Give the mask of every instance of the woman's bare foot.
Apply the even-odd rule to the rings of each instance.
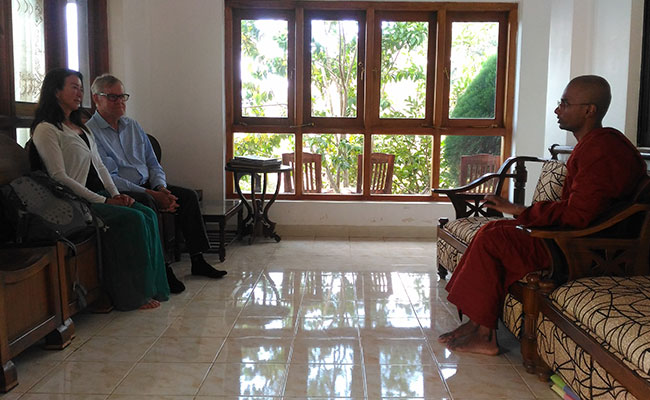
[[[465,336],[474,332],[478,329],[479,325],[474,323],[471,320],[463,324],[454,330],[443,334],[438,337],[438,342],[443,344],[451,342],[457,338]]]
[[[138,308],[141,310],[149,309],[153,309],[158,307],[161,305],[159,301],[152,299],[145,304]]]
[[[447,343],[447,348],[452,351],[473,353],[494,356],[499,354],[499,350],[496,338],[496,330],[479,325],[477,329],[473,332],[463,336],[457,337]]]

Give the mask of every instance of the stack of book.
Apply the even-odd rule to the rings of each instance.
[[[555,374],[551,376],[551,383],[552,381],[551,389],[561,398],[567,400],[581,400],[578,396],[563,380],[559,375]]]
[[[270,158],[251,155],[246,156],[240,156],[234,157],[231,161],[227,162],[229,167],[250,168],[254,168],[273,169],[279,167],[281,164],[281,160],[277,158]]]

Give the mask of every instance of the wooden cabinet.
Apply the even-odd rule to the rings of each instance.
[[[0,391],[6,392],[18,384],[16,369],[11,359],[33,344],[51,334],[50,340],[58,342],[62,348],[69,344],[70,336],[62,314],[56,247],[51,247],[20,249],[2,249],[0,259],[0,362],[2,369],[0,376]]]

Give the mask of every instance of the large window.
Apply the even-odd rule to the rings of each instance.
[[[269,2],[226,0],[226,50],[227,159],[239,155],[255,155],[280,158],[295,169],[280,181],[281,198],[294,199],[369,200],[434,200],[433,188],[456,186],[463,183],[465,168],[478,159],[498,164],[510,149],[517,5],[500,3],[296,2],[280,2],[271,7]],[[233,195],[233,181],[228,179],[228,194]]]
[[[0,49],[0,62],[3,66],[0,73],[0,133],[15,138],[22,146],[29,137],[29,131],[43,78],[48,70],[57,67],[66,67],[81,71],[84,76],[86,90],[84,96],[83,107],[91,107],[89,86],[95,76],[107,71],[108,67],[106,0],[0,0]]]

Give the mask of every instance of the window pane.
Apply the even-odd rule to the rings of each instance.
[[[28,128],[16,128],[16,140],[19,145],[24,147],[26,143],[30,138],[30,129]]]
[[[12,15],[13,37],[14,63],[15,97],[16,101],[37,103],[41,84],[45,74],[44,25],[43,0],[12,0]]]
[[[288,23],[284,20],[241,20],[241,79],[242,117],[272,117],[279,118],[288,116],[288,77],[287,73],[288,53]]]
[[[88,14],[87,0],[68,0],[66,8],[67,56],[68,68],[78,71],[82,73],[86,82],[83,82],[85,90],[84,89],[83,107],[90,107],[90,86],[92,82],[87,81],[90,79],[89,58],[87,12]]]
[[[344,117],[355,118],[357,114],[357,66],[358,44],[358,21],[351,21],[311,20],[311,115],[315,117]]]
[[[421,119],[425,117],[428,32],[428,22],[403,22],[383,21],[382,24],[380,118],[416,118]]]
[[[495,117],[495,106],[498,36],[499,24],[495,22],[453,22],[452,27],[451,72],[450,81],[449,118],[480,118],[491,119]]]
[[[294,134],[252,133],[234,133],[233,138],[234,145],[233,152],[234,156],[253,155],[267,157],[273,157],[281,159],[283,153],[289,153],[294,151]],[[269,174],[268,177],[267,193],[275,191],[277,180],[275,174]],[[250,176],[244,176],[240,181],[240,186],[243,192],[250,192]],[[261,188],[257,187],[255,192],[261,192]]]
[[[431,193],[432,136],[415,135],[373,135],[373,153],[382,153],[394,156],[393,173],[385,177],[390,181],[384,194],[401,194],[424,195]],[[378,182],[379,173],[375,170],[371,179],[371,186]]]
[[[321,174],[322,188],[320,193],[337,194],[349,194],[360,193],[360,186],[358,186],[358,157],[363,151],[363,135],[357,134],[304,134],[303,139],[303,165],[308,158],[321,159]],[[307,177],[311,171],[303,169],[303,189],[317,186],[311,183],[306,185]],[[307,155],[312,154],[316,156]]]
[[[454,188],[468,183],[486,173],[497,171],[500,165],[502,138],[498,136],[443,136],[441,143],[441,164],[439,188]],[[483,185],[474,192],[481,193],[491,193],[491,186]]]

